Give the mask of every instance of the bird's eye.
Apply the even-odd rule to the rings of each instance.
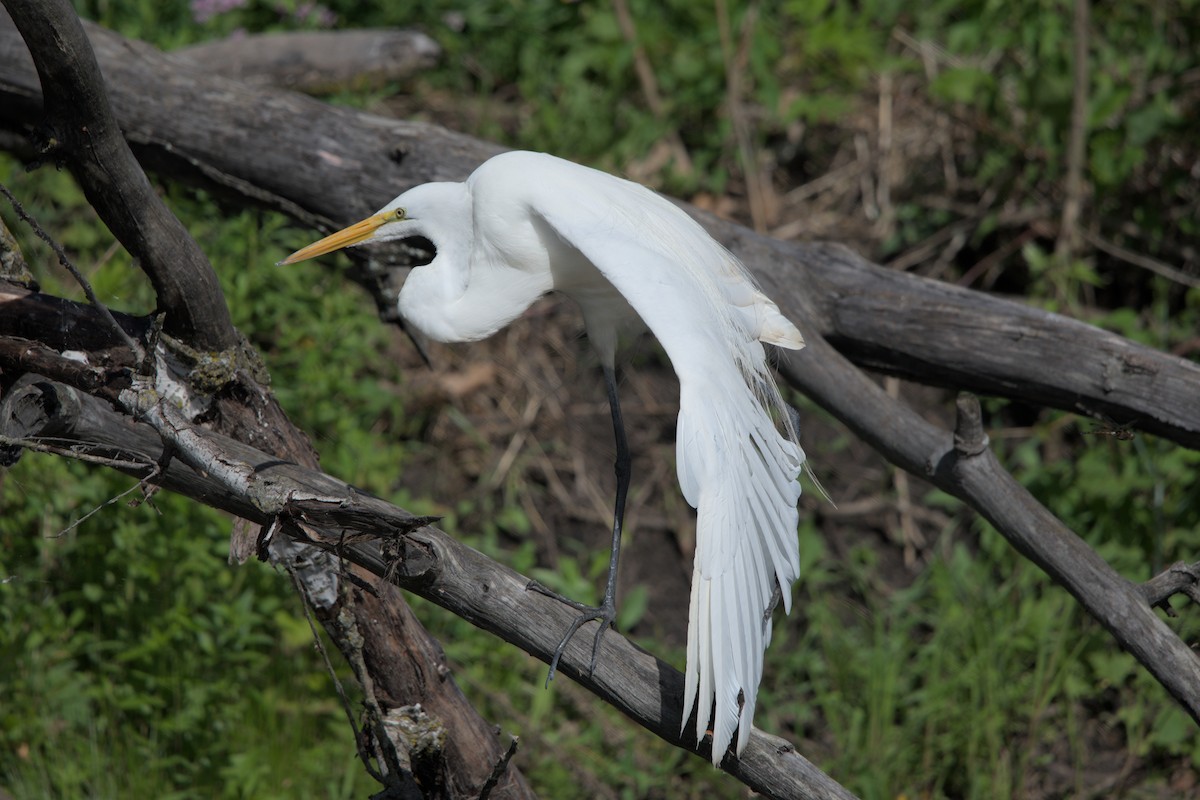
[[[406,210],[403,208],[398,208],[393,210],[391,214],[393,221],[402,221],[406,219]]]

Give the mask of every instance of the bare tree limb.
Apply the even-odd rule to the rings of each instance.
[[[1008,398],[1099,417],[1166,438],[1192,449],[1200,448],[1200,374],[1199,364],[1145,346],[1077,320],[983,293],[876,267],[840,245],[814,244],[799,252],[783,243],[741,236],[731,223],[713,226],[734,249],[755,264],[768,266],[757,274],[787,314],[807,320],[855,365],[923,383]],[[806,269],[795,268],[801,257]]]
[[[289,463],[216,433],[188,425],[168,404],[155,403],[151,395],[126,392],[126,403],[138,408],[146,422],[134,423],[107,404],[64,385],[46,381],[27,386],[19,400],[10,395],[0,406],[0,434],[28,439],[49,434],[103,450],[116,442],[154,462],[161,453],[164,429],[182,455],[170,463],[156,482],[166,488],[264,525],[279,520],[281,530],[309,544],[340,554],[370,572],[429,600],[548,662],[573,614],[571,608],[528,588],[530,580],[431,527],[420,527],[424,521],[319,471]],[[650,731],[673,744],[708,759],[709,740],[698,744],[683,737],[682,674],[613,631],[603,639],[596,671],[589,676],[590,641],[572,640],[563,657],[561,671]],[[800,755],[790,743],[755,729],[741,759],[726,759],[722,767],[756,791],[771,797],[819,800],[848,799],[854,797]],[[44,409],[40,417],[23,414],[18,427],[4,409],[15,402]],[[197,471],[187,464],[220,465],[219,473]],[[374,590],[387,584],[375,580]]]
[[[412,30],[361,29],[356,30],[295,31],[237,35],[189,46],[172,52],[171,56],[213,74],[261,87],[270,86],[315,94],[352,89],[376,88],[389,82],[403,80],[436,64],[442,53],[440,46],[425,34]]]
[[[982,429],[979,408],[974,398],[959,398],[958,425],[952,437],[891,397],[818,336],[812,336],[800,325],[809,347],[797,354],[788,354],[780,367],[789,381],[830,411],[889,460],[965,501],[993,524],[1013,546],[1069,591],[1180,703],[1196,721],[1200,723],[1200,658],[1154,613],[1138,587],[1116,573],[1100,556],[1032,497],[993,457]]]
[[[29,379],[12,385],[0,402],[0,434],[20,442],[4,441],[0,457],[15,444],[50,438],[57,451],[99,455],[110,466],[142,478],[163,458],[165,441],[176,456],[168,462],[165,477],[194,486],[196,499],[261,524],[286,508],[310,520],[353,532],[360,519],[341,506],[345,494],[329,497],[316,486],[296,493],[281,504],[269,480],[259,482],[254,467],[292,463],[261,452],[253,467],[230,459],[204,446],[208,434],[158,406],[146,406],[145,419],[158,425],[136,424],[113,409],[120,402],[143,401],[148,395],[131,394],[131,358],[124,347],[112,347],[116,337],[98,310],[0,281],[0,374],[15,375],[37,368],[80,391],[67,391],[65,386],[48,379]],[[446,726],[447,797],[475,797],[503,752],[489,724],[479,718],[453,682],[440,647],[421,626],[393,586],[384,583],[368,591],[350,587],[333,603],[314,603],[314,610],[340,647],[346,647],[344,628],[352,623],[361,636],[356,647],[374,680],[375,695],[386,709],[419,703]],[[396,531],[429,522],[388,506],[374,506],[375,520]],[[491,796],[509,798],[533,796],[519,770],[511,767]],[[125,329],[136,332],[148,329],[146,321],[117,315]],[[229,488],[246,483],[262,490],[230,498]],[[16,327],[33,340],[11,334]],[[189,463],[205,472],[202,480]],[[310,581],[307,594],[317,593]]]

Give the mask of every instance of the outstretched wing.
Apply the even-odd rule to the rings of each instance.
[[[714,765],[719,763],[739,726],[737,751],[740,755],[748,739],[770,630],[769,602],[778,581],[785,608],[790,610],[790,587],[800,571],[797,538],[799,483],[804,454],[792,435],[781,434],[776,418],[790,431],[760,340],[796,347],[803,345],[798,332],[754,286],[741,265],[693,220],[660,196],[635,184],[579,167],[568,186],[553,182],[528,193],[531,210],[601,273],[659,339],[678,375],[681,391],[677,438],[677,473],[684,496],[699,514],[688,633],[685,707],[698,701],[697,740],[712,721]],[[579,298],[587,316],[593,298]]]

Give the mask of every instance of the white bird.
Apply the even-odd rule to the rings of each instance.
[[[677,429],[677,474],[684,497],[698,511],[685,670],[684,727],[695,702],[698,743],[712,722],[712,762],[719,765],[738,729],[735,754],[741,755],[749,737],[777,591],[790,612],[790,586],[798,576],[798,476],[804,462],[789,409],[782,400],[769,370],[763,343],[796,350],[805,346],[800,332],[758,288],[741,263],[677,206],[643,186],[542,153],[510,152],[490,158],[462,182],[431,182],[405,192],[368,218],[292,254],[280,264],[290,264],[352,245],[423,236],[436,247],[434,260],[410,272],[397,299],[400,315],[428,337],[443,342],[480,341],[507,325],[545,293],[556,290],[577,302],[603,367],[617,445],[617,490],[610,569],[603,603],[596,608],[570,603],[582,612],[562,640],[551,663],[550,678],[569,639],[586,621],[599,620],[591,664],[593,671],[600,638],[615,618],[615,581],[630,463],[616,389],[615,362],[619,333],[648,327],[666,350],[681,385]]]

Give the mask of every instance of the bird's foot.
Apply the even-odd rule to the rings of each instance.
[[[579,615],[571,624],[555,651],[551,661],[546,683],[547,688],[556,673],[558,665],[568,643],[583,625],[592,620],[597,620],[599,625],[594,637],[591,659],[588,670],[589,677],[594,673],[600,642],[605,632],[616,622],[616,609],[614,597],[609,596],[598,606],[590,606],[567,598],[536,581],[530,581],[526,588],[557,600],[579,611]]]

